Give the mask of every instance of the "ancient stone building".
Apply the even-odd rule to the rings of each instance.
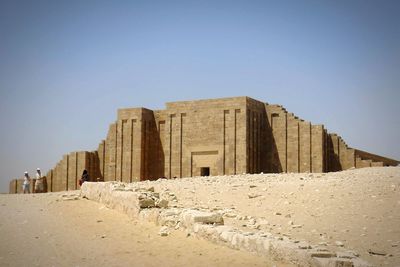
[[[118,110],[117,120],[110,125],[106,139],[100,143],[96,152],[75,152],[68,154],[51,170],[47,173],[48,191],[74,190],[78,188],[77,182],[84,168],[88,170],[93,180],[133,182],[148,179],[173,178],[214,175],[231,175],[244,173],[295,172],[325,172],[372,166],[397,166],[398,161],[372,154],[348,147],[340,136],[327,132],[323,125],[314,125],[297,117],[279,105],[271,105],[247,97],[229,98],[166,103],[165,110],[151,110],[144,108],[128,108]],[[10,182],[10,192],[16,192],[20,190],[17,179]]]

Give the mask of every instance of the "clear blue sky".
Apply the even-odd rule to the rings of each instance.
[[[117,108],[142,106],[153,109],[163,109],[165,102],[170,101],[247,95],[266,102],[281,104],[301,118],[325,125],[329,131],[339,133],[350,146],[391,157],[400,159],[400,15],[400,1],[394,1],[200,1],[16,1],[0,0],[0,191],[7,192],[10,178],[21,176],[25,170],[32,172],[39,166],[45,171],[53,167],[64,153],[79,150],[94,150],[107,133],[108,125],[115,120]]]

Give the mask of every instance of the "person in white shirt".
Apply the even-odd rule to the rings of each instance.
[[[24,174],[23,190],[24,195],[26,193],[30,193],[30,182],[31,178],[30,178],[28,173],[27,170]]]
[[[43,182],[43,177],[42,177],[40,168],[37,168],[37,170],[35,182],[35,193],[42,193],[44,189]]]

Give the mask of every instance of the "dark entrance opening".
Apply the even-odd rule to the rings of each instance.
[[[208,167],[201,167],[200,173],[201,171],[201,176],[210,176],[210,168]]]

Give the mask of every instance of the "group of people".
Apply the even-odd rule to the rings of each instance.
[[[44,192],[44,177],[42,176],[40,168],[37,168],[35,179],[34,188],[34,193],[40,193]],[[28,172],[26,171],[25,170],[24,177],[24,181],[22,187],[24,195],[26,193],[30,193],[30,187],[31,179]],[[85,169],[82,174],[80,181],[79,179],[79,183],[80,187],[84,182],[90,181],[90,178],[87,170]]]
[[[34,193],[40,193],[44,191],[44,177],[42,176],[40,168],[37,168],[36,173],[34,188]],[[28,172],[26,171],[25,170],[24,176],[23,189],[23,193],[30,193],[30,185],[31,179]]]

